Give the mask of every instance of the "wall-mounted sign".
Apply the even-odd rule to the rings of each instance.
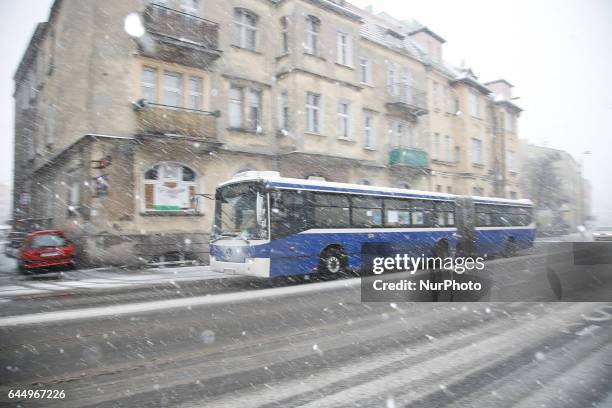
[[[23,206],[27,206],[30,204],[31,200],[31,194],[27,192],[24,192],[20,194],[19,200],[19,204]]]
[[[160,211],[180,211],[184,208],[190,208],[190,201],[189,192],[187,187],[178,183],[168,182],[169,183],[157,184],[155,190],[155,202],[154,209]]]
[[[99,160],[92,160],[92,168],[95,169],[104,169],[108,167],[112,164],[112,157],[109,155]]]

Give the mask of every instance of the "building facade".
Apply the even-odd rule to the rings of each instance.
[[[512,101],[511,85],[503,80],[482,84],[469,68],[452,66],[443,60],[443,38],[415,20],[404,21],[338,0],[232,0],[228,1],[152,0],[55,0],[48,22],[39,24],[15,76],[15,137],[14,224],[19,229],[59,227],[78,239],[87,262],[133,264],[181,258],[206,259],[214,203],[209,198],[218,184],[245,170],[276,170],[283,176],[301,178],[318,177],[336,181],[510,198],[519,197],[517,127],[520,110]]]

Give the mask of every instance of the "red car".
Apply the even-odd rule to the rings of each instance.
[[[27,235],[19,252],[18,259],[19,270],[22,272],[47,271],[50,269],[60,267],[66,267],[70,268],[74,267],[75,247],[65,236],[63,230],[49,230],[33,232]]]

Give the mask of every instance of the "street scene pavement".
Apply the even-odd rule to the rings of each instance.
[[[205,266],[126,270],[114,268],[78,270],[45,276],[22,276],[10,269],[11,261],[4,258],[0,289],[0,367],[3,371],[0,389],[0,405],[79,407],[143,407],[154,406],[207,407],[242,406],[296,407],[374,406],[385,407],[459,407],[480,406],[561,407],[610,406],[612,389],[612,303],[554,303],[536,302],[488,303],[360,303],[360,279],[354,276],[263,279],[217,274]],[[488,261],[487,267],[506,274],[540,269],[544,244],[539,244],[528,254]],[[8,391],[20,389],[64,390],[65,399],[25,400],[7,399]]]

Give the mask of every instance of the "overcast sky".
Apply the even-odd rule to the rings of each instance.
[[[384,11],[400,19],[416,18],[447,40],[444,51],[446,59],[457,64],[464,59],[482,81],[487,81],[502,77],[515,85],[515,95],[522,98],[516,102],[525,110],[519,122],[520,136],[533,142],[567,150],[579,161],[584,163],[586,176],[593,185],[595,211],[612,222],[612,97],[612,0],[463,0],[350,0],[359,7],[373,4],[375,12]],[[13,101],[13,74],[37,22],[47,19],[51,0],[4,0],[0,22],[3,62],[0,66],[0,131],[4,147],[0,152],[0,182],[8,182],[12,177]],[[593,153],[589,156],[582,155],[587,150]]]

